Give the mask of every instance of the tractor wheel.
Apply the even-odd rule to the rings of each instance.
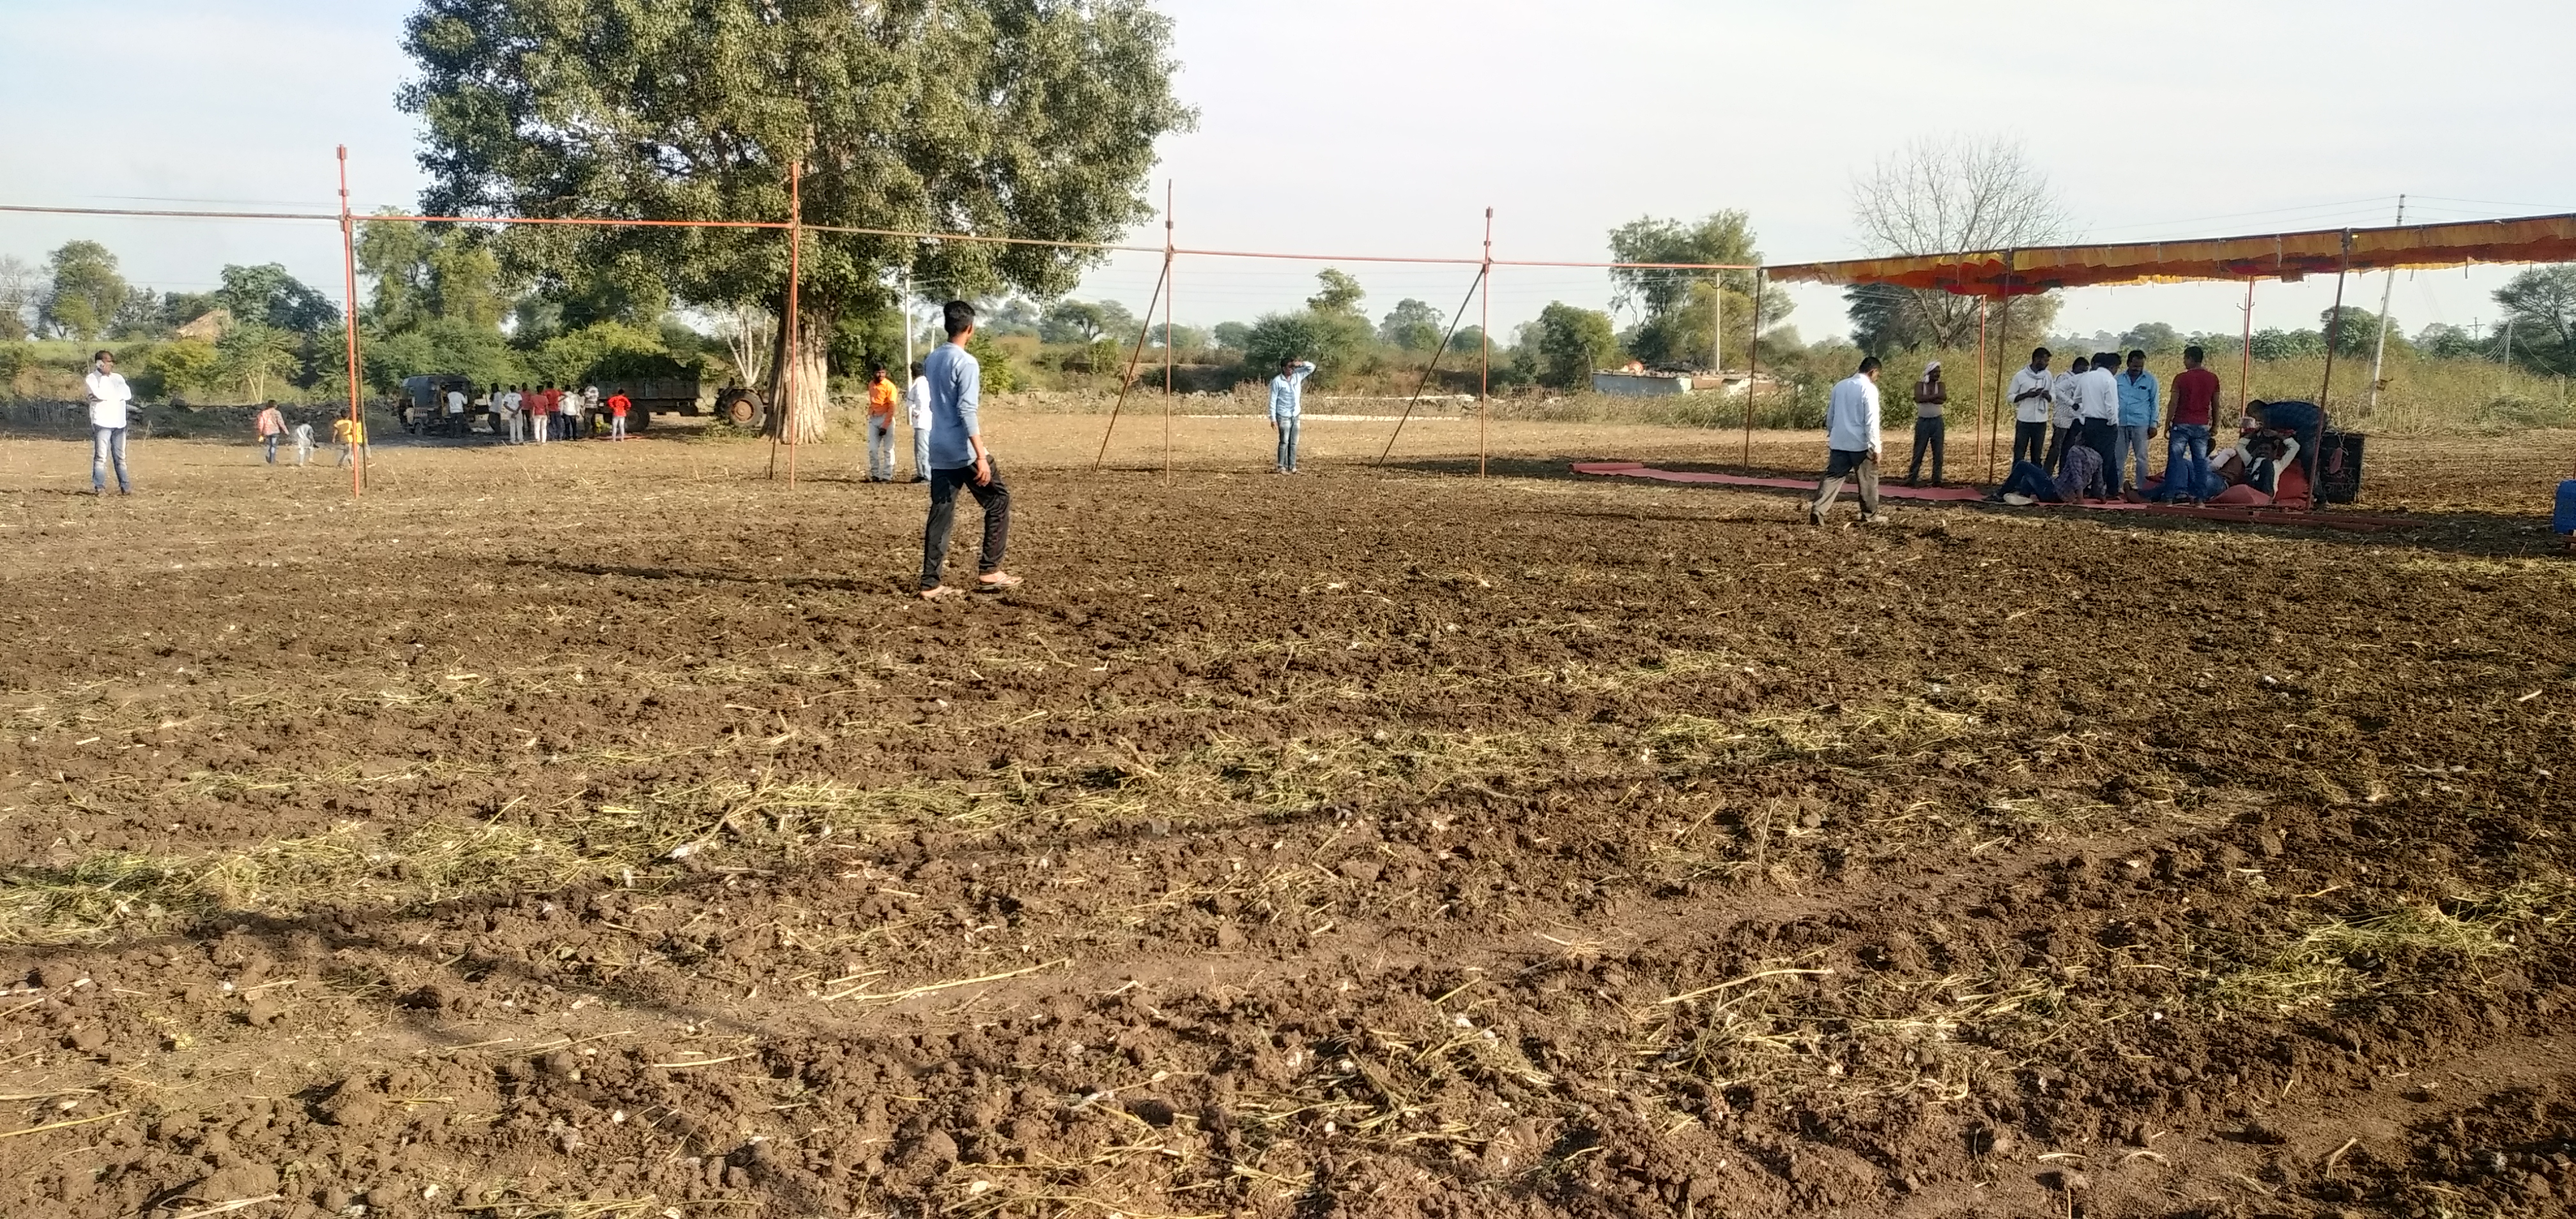
[[[752,427],[763,415],[763,405],[758,395],[750,390],[739,390],[720,400],[718,404],[719,417],[736,427]]]

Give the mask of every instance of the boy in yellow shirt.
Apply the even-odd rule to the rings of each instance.
[[[362,422],[343,416],[334,421],[332,430],[334,443],[342,447],[338,467],[348,467],[362,455],[367,443],[365,428]]]

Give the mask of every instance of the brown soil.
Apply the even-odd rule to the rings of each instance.
[[[1899,508],[1888,526],[1806,529],[1787,497],[1570,477],[1568,458],[1731,459],[1735,438],[1649,429],[1498,425],[1494,480],[1472,481],[1473,422],[1427,424],[1373,469],[1382,423],[1311,427],[1316,474],[1263,476],[1257,420],[1182,420],[1167,482],[1157,418],[1124,423],[1109,473],[1086,470],[1102,418],[1003,413],[994,425],[1017,494],[1016,593],[926,605],[908,596],[922,491],[852,482],[849,448],[805,453],[797,490],[762,478],[767,448],[661,428],[635,444],[383,449],[362,502],[331,471],[258,468],[245,447],[149,441],[135,455],[147,496],[81,498],[86,452],[51,440],[0,441],[0,977],[0,1214],[81,1216],[272,1215],[1540,1216],[2551,1215],[2576,1191],[2576,932],[2562,771],[2573,779],[2570,572],[2541,523],[2556,461],[2457,445],[2374,448],[2370,508],[2423,511],[2421,529],[2357,536],[1965,507]],[[1762,436],[1756,461],[1809,466],[1812,437]]]

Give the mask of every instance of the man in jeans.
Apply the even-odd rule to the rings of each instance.
[[[2090,368],[2078,380],[2076,399],[2080,443],[2091,448],[2102,458],[2103,470],[2096,475],[2093,497],[2103,499],[2118,499],[2120,472],[2118,466],[2119,408],[2118,378],[2114,370],[2119,357],[2113,352],[2097,352],[2092,358]]]
[[[960,591],[942,584],[942,574],[954,521],[956,496],[961,487],[968,489],[985,512],[977,589],[994,593],[1022,583],[1001,569],[1008,541],[1010,507],[1009,492],[979,432],[980,365],[965,347],[973,335],[976,316],[972,304],[954,299],[944,306],[944,328],[949,341],[937,348],[923,361],[932,405],[930,505],[924,536],[924,556],[918,595],[925,600],[941,599]]]
[[[2142,489],[2150,479],[2147,446],[2158,430],[2159,382],[2145,367],[2146,354],[2142,349],[2128,352],[2126,367],[2117,379],[2120,427],[2117,446],[2120,455],[2115,457],[2109,480],[2117,491],[2126,473],[2120,466],[2123,455],[2134,468],[2133,485]]]
[[[1269,418],[1276,434],[1276,459],[1274,473],[1295,474],[1302,415],[1302,384],[1317,368],[1312,362],[1290,357],[1282,361],[1277,375],[1271,380]]]
[[[869,387],[867,423],[867,482],[885,483],[893,481],[894,411],[900,394],[884,366],[875,366]]]
[[[2172,389],[2166,487],[2174,493],[2165,498],[2188,498],[2202,504],[2217,490],[2210,463],[2215,406],[2222,389],[2219,377],[2204,367],[2205,349],[2196,345],[2184,349],[2185,371],[2178,375]]]
[[[1881,520],[1878,510],[1878,464],[1881,447],[1881,400],[1876,381],[1880,361],[1872,355],[1863,359],[1854,375],[1836,384],[1830,393],[1828,421],[1829,464],[1807,515],[1810,525],[1822,525],[1849,475],[1858,475],[1863,523],[1876,523]]]
[[[1944,472],[1946,387],[1940,378],[1940,362],[1931,361],[1927,365],[1923,378],[1914,385],[1913,394],[1916,410],[1912,455],[1906,482],[1909,487],[1918,486],[1923,458],[1928,446],[1933,460],[1933,486],[1942,486]]]
[[[2016,463],[2024,461],[2041,464],[2047,445],[2054,378],[2048,370],[2053,355],[2045,346],[2033,350],[2029,366],[2015,372],[2008,388],[2008,400],[2015,414],[2015,424],[2012,459]]]
[[[109,351],[102,349],[94,354],[93,369],[84,377],[90,399],[89,412],[93,435],[93,495],[103,495],[107,468],[112,458],[120,495],[132,494],[126,458],[128,410],[133,395],[124,378],[115,371],[115,359]]]
[[[274,400],[268,400],[255,418],[255,433],[264,446],[266,464],[275,465],[278,446],[288,433],[281,413]]]

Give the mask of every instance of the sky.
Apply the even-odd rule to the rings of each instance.
[[[2074,2],[1810,0],[1804,3],[1355,0],[1162,0],[1175,23],[1179,94],[1201,112],[1196,131],[1167,138],[1151,192],[1170,186],[1179,243],[1192,248],[1476,257],[1490,206],[1497,258],[1605,259],[1607,231],[1640,216],[1694,218],[1725,207],[1748,211],[1767,260],[1798,261],[1859,255],[1850,186],[1878,160],[1917,138],[2016,139],[2057,190],[2081,238],[2128,241],[2389,223],[2402,192],[2410,220],[2576,211],[2576,74],[2564,70],[2576,9],[2562,0],[2483,0],[2454,7],[2366,0],[2185,0],[2149,7]],[[0,1],[0,44],[16,51],[0,81],[0,204],[333,210],[337,145],[347,145],[356,208],[416,202],[418,125],[391,100],[411,70],[397,43],[411,5],[394,0]],[[73,237],[105,241],[134,281],[166,290],[206,290],[223,264],[276,261],[337,297],[341,274],[334,225],[0,215],[0,252],[33,261]],[[1311,292],[1316,264],[1189,257],[1179,269],[1175,317],[1202,326],[1292,306]],[[2240,288],[2176,284],[2068,293],[2058,329],[2087,334],[2156,319],[2186,331],[2239,329]],[[2384,287],[2404,328],[2490,319],[2507,267],[2355,278],[2346,302],[2376,309]],[[1555,301],[1606,308],[1611,288],[1597,270],[1503,268],[1489,302],[1499,332]],[[1405,296],[1455,309],[1474,269],[1344,261],[1380,313]],[[2312,326],[2333,297],[2332,277],[2258,287],[2254,325]],[[1123,255],[1093,272],[1076,295],[1145,304],[1159,260]],[[1837,289],[1798,286],[1790,322],[1809,340],[1847,331]],[[1133,237],[1159,244],[1159,218]]]

